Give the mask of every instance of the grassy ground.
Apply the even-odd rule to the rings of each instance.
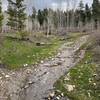
[[[34,38],[33,36],[31,39],[32,43],[30,41],[26,41],[20,40],[20,39],[19,35],[13,34],[7,34],[3,40],[2,38],[2,44],[0,46],[0,64],[3,64],[7,66],[7,68],[12,69],[17,69],[23,67],[27,65],[36,64],[40,62],[40,61],[46,59],[44,58],[48,58],[52,56],[56,53],[58,49],[61,45],[61,44],[65,42],[66,40],[63,40],[62,42],[61,38],[65,38],[65,35],[64,37],[62,36],[63,37],[55,36],[57,37],[53,36],[52,36],[48,38],[44,37],[44,35],[42,34],[36,34]],[[72,33],[74,34],[69,34],[67,38],[67,42],[68,41],[73,41],[75,40],[83,34],[76,33]],[[35,42],[42,42],[47,43],[46,45],[42,46],[36,46]]]
[[[2,46],[0,48],[0,63],[3,64],[7,65],[8,67],[8,68],[12,69],[16,69],[24,66],[28,64],[28,65],[33,64],[35,64],[41,61],[41,60],[45,60],[44,59],[54,55],[61,44],[63,42],[58,40],[60,39],[54,38],[50,39],[49,42],[51,44],[47,44],[43,46],[37,46],[33,43],[31,43],[27,41],[21,41],[20,39],[20,41],[16,39],[6,38],[4,38],[2,44]]]
[[[68,37],[69,41],[74,41],[78,38],[82,36],[87,35],[86,33],[70,33],[72,34],[68,34]]]
[[[94,52],[90,51],[92,50],[87,50],[85,55],[84,59],[81,60],[80,63],[79,63],[67,73],[63,76],[56,82],[54,86],[56,87],[56,89],[61,91],[64,92],[65,96],[67,96],[72,100],[100,100],[100,80],[98,80],[95,78],[97,75],[96,66],[98,65],[94,62],[93,57],[94,59]],[[82,48],[87,47],[83,45],[80,49],[84,49]],[[68,89],[71,88],[71,90]],[[71,87],[68,87],[69,86]]]

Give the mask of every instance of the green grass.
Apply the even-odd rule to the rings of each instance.
[[[100,92],[96,92],[95,87],[96,89],[96,85],[93,84],[97,82],[94,79],[93,75],[94,75],[96,70],[96,66],[93,62],[92,59],[93,61],[92,57],[93,59],[92,55],[93,56],[92,52],[88,51],[87,51],[85,55],[84,59],[73,68],[69,71],[70,72],[60,78],[55,84],[54,87],[55,85],[56,89],[61,91],[65,93],[64,94],[68,96],[71,100],[100,100]],[[75,86],[74,90],[69,92],[66,88],[65,86],[66,84],[71,85],[75,85]],[[69,80],[65,80],[67,76],[68,79],[69,77]]]
[[[88,34],[84,33],[71,33],[69,34],[68,35],[68,40],[70,41],[74,41],[80,37]]]
[[[6,68],[13,69],[17,69],[22,67],[26,64],[30,65],[32,64],[36,64],[40,62],[40,61],[45,59],[46,58],[53,57],[51,56],[55,55],[58,49],[61,45],[61,44],[65,42],[66,40],[64,41],[60,41],[60,38],[62,37],[58,37],[52,36],[48,38],[44,37],[44,35],[36,34],[38,35],[34,38],[35,37],[31,37],[33,38],[32,42],[34,43],[30,43],[29,41],[24,41],[20,40],[20,39],[19,35],[13,34],[14,35],[7,34],[9,35],[6,35],[2,42],[2,45],[0,47],[0,63],[5,65],[8,67]],[[76,40],[78,38],[84,34],[76,33],[71,33],[68,37],[67,41],[71,41],[71,42]],[[38,42],[43,42],[47,43],[46,45],[38,47],[35,45],[35,41],[36,42],[40,41]]]
[[[28,64],[29,65],[38,63],[42,60],[44,60],[44,59],[54,55],[57,51],[57,50],[60,46],[62,42],[60,41],[58,40],[60,39],[54,38],[49,41],[51,43],[43,46],[37,47],[39,46],[37,46],[33,43],[31,43],[27,41],[23,41],[15,39],[16,40],[14,40],[10,38],[5,38],[3,41],[2,45],[0,49],[0,63],[4,64],[9,67],[6,68],[13,69],[17,69],[22,67],[26,64]]]

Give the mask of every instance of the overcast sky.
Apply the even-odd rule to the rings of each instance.
[[[62,8],[60,9],[65,10],[67,9],[67,5],[66,1],[69,1],[67,0],[25,0],[25,4],[27,5],[27,12],[30,13],[31,13],[32,6],[33,6],[37,9],[49,8],[53,8],[54,10],[58,8]],[[7,0],[1,0],[2,2],[3,10],[6,10],[7,8]],[[83,0],[84,3],[89,3],[87,4],[91,5],[92,1],[93,0]],[[70,2],[75,1],[79,2],[81,0],[69,0]],[[71,2],[71,4],[72,4],[72,3]]]

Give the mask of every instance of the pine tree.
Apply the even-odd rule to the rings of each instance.
[[[74,15],[75,16],[74,21],[74,26],[77,27],[78,27],[80,18],[80,12],[77,8]]]
[[[17,22],[15,21],[17,18],[16,19],[17,15],[17,9],[15,9],[15,3],[13,1],[9,0],[8,1],[8,8],[7,12],[9,16],[8,19],[7,25],[11,27],[11,29],[16,29],[17,25]]]
[[[46,22],[47,24],[48,22],[48,9],[44,9],[43,11],[44,19]]]
[[[80,17],[80,23],[81,21],[83,26],[86,24],[85,19],[86,18],[84,10],[84,5],[82,0],[81,0],[79,4]]]
[[[25,5],[23,5],[24,0],[18,0],[14,1],[12,0],[8,0],[8,8],[7,12],[9,16],[7,25],[9,26],[13,29],[18,30],[16,31],[20,31],[25,28],[23,27],[25,26],[24,23],[26,19],[26,15],[24,11],[25,11],[26,8]]]
[[[40,26],[42,26],[44,22],[44,16],[43,11],[39,10],[38,9],[38,13],[37,18],[39,22]]]
[[[88,5],[87,3],[85,6],[85,12],[86,18],[86,22],[90,22],[91,20],[91,16],[92,18],[91,14],[91,10]]]
[[[100,4],[99,0],[93,0],[92,8],[94,23],[95,21],[95,29],[99,28],[98,27],[98,22],[100,22]]]
[[[3,18],[2,9],[2,5],[1,0],[0,1],[0,33],[2,30],[2,24]]]
[[[48,31],[49,19],[49,10],[46,8],[43,10],[44,22],[45,34],[48,35]]]

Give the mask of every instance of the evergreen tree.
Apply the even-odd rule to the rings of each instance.
[[[83,1],[81,0],[79,4],[79,7],[80,11],[83,11],[84,7]]]
[[[14,0],[8,0],[8,11],[7,12],[9,16],[7,25],[11,27],[12,29],[16,29],[16,30],[20,31],[25,28],[23,27],[25,26],[24,23],[26,19],[26,15],[24,11],[25,11],[26,8],[25,5],[23,5],[24,0],[18,0],[12,1]]]
[[[85,12],[86,18],[86,22],[90,22],[91,20],[91,10],[88,5],[87,3],[85,6]]]
[[[81,0],[79,4],[79,8],[80,16],[80,21],[81,21],[83,26],[86,24],[85,19],[86,18],[84,10],[84,5],[82,0]]]
[[[94,23],[95,21],[95,29],[99,28],[98,27],[98,22],[100,22],[100,4],[99,0],[93,0],[92,8]]]
[[[38,9],[38,13],[37,18],[39,22],[40,26],[42,26],[44,22],[44,15],[43,11],[39,10]]]
[[[47,36],[48,31],[49,19],[49,12],[47,8],[43,10],[44,22],[45,20],[44,28],[46,32],[45,33]]]
[[[47,23],[48,21],[48,9],[44,9],[43,11],[44,19]]]
[[[9,16],[8,19],[7,25],[11,27],[11,29],[16,29],[17,27],[17,21],[16,23],[17,19],[17,9],[15,7],[16,4],[11,0],[8,0],[8,8],[7,12]]]
[[[3,18],[2,9],[2,5],[1,0],[0,1],[0,33],[2,30],[2,24]]]
[[[80,12],[77,8],[74,15],[75,19],[74,17],[74,26],[77,27],[78,27],[80,18]]]

